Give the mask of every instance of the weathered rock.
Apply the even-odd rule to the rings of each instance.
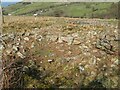
[[[81,43],[80,40],[81,39],[74,39],[73,44],[75,45],[79,45]]]
[[[59,36],[58,41],[58,43],[62,43],[63,42],[63,38],[65,37]]]
[[[50,63],[54,62],[54,59],[49,59],[48,62]]]
[[[24,38],[25,41],[29,41],[29,38],[27,37]]]
[[[6,52],[8,56],[12,51],[12,49],[7,49]]]
[[[14,44],[13,46],[13,50],[18,51],[19,50],[18,47],[17,48]]]
[[[73,32],[72,37],[77,38],[79,37],[79,34],[78,33],[74,33]]]
[[[79,67],[80,73],[82,73],[85,69],[81,64]]]
[[[31,48],[34,48],[35,47],[35,43],[33,42],[32,41]]]
[[[17,52],[17,54],[21,59],[22,57],[22,59],[26,57],[20,52]]]
[[[68,36],[63,38],[63,42],[64,41],[68,43],[68,45],[72,45],[74,38],[72,36],[68,35]]]
[[[38,35],[35,37],[36,39],[37,40],[40,42],[42,41],[43,37],[42,35]]]
[[[100,49],[106,52],[107,53],[112,54],[113,53],[112,49],[113,47],[110,42],[110,41],[104,38],[102,39],[100,39],[96,44],[96,48]]]
[[[54,42],[58,40],[58,36],[56,35],[48,35],[46,36],[47,40],[50,40]]]
[[[59,36],[54,36],[53,34],[50,38],[50,40],[54,42],[57,41],[58,37]]]

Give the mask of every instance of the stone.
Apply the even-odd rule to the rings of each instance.
[[[53,53],[49,53],[49,55],[47,56],[52,57],[56,55]]]
[[[31,48],[34,48],[35,47],[35,43],[33,42],[32,41]]]
[[[73,37],[68,35],[68,36],[63,38],[63,41],[67,42],[69,46],[70,45],[73,43],[74,38]]]
[[[42,35],[37,35],[36,38],[39,42],[42,41],[43,37]]]
[[[26,57],[20,52],[17,52],[17,54],[21,59],[22,57],[22,59]]]
[[[59,37],[58,39],[58,43],[62,43],[63,42],[63,38],[65,37]]]
[[[98,42],[97,40],[96,47],[96,48],[100,49],[104,51],[108,54],[113,54],[113,46],[111,44],[110,40],[106,39],[106,35],[105,37],[100,38]]]
[[[73,53],[70,51],[68,51],[68,54],[71,55]]]
[[[73,44],[75,45],[79,45],[81,43],[79,39],[74,39]]]
[[[17,48],[14,44],[13,46],[13,50],[18,51],[18,46]]]
[[[24,38],[25,41],[29,41],[29,38],[27,37]]]
[[[13,51],[11,49],[7,49],[6,52],[8,55]]]
[[[54,37],[53,34],[50,38],[50,40],[54,42],[58,40],[58,36],[55,35]]]
[[[71,57],[66,57],[68,58],[65,58],[68,63],[71,59],[72,61]]]
[[[73,37],[75,38],[79,37],[79,34],[77,33],[73,33],[72,36]]]
[[[93,63],[91,64],[95,65],[97,60],[97,59],[94,55],[93,59]]]
[[[29,68],[37,68],[37,66],[35,62],[33,60],[29,60],[28,65]]]
[[[30,67],[24,66],[22,70],[24,72],[28,72],[29,68]]]
[[[114,62],[114,64],[119,65],[119,62],[120,60],[118,59],[117,58]]]
[[[55,61],[53,59],[49,59],[48,62],[51,63]]]
[[[80,72],[82,73],[85,69],[81,64],[79,67]]]

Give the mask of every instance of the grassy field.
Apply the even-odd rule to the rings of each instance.
[[[59,16],[76,17],[84,17],[91,18],[95,17],[100,18],[117,18],[117,3],[91,3],[93,2],[89,3],[81,3],[83,2],[77,3],[49,3],[51,2],[43,3],[39,2],[37,3],[18,3],[14,5],[10,5],[10,6],[3,8],[3,13],[5,14],[12,13],[14,15],[33,15],[34,13],[38,13],[41,17],[41,15],[44,16]]]

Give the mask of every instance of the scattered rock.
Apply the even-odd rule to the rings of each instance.
[[[37,39],[40,43],[42,41],[43,37],[42,35],[37,35],[36,37],[36,41]]]
[[[73,44],[75,45],[79,45],[81,43],[79,39],[74,39]]]
[[[82,73],[85,69],[81,64],[79,67],[80,73]]]
[[[34,48],[35,47],[35,43],[33,42],[32,41],[31,48]]]
[[[6,52],[8,56],[12,51],[11,49],[7,49]]]
[[[77,38],[79,37],[79,34],[78,33],[74,33],[73,32],[72,37]]]
[[[17,54],[21,59],[22,57],[22,59],[26,57],[20,52],[17,52]]]
[[[29,41],[29,38],[27,37],[24,38],[25,41]]]
[[[14,44],[13,49],[13,50],[18,51],[19,49],[19,47],[16,47]]]
[[[64,41],[68,43],[68,45],[72,45],[74,38],[72,36],[68,35],[68,36],[63,38],[63,42]]]
[[[55,61],[53,59],[49,59],[48,62],[51,63]]]
[[[63,42],[63,38],[65,37],[59,36],[58,41],[58,43],[62,43]]]
[[[58,40],[58,36],[54,35],[56,36],[52,35],[50,38],[51,41],[56,42]]]

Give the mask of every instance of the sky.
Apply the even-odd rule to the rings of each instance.
[[[3,2],[19,2],[23,0],[21,0],[0,0]]]

